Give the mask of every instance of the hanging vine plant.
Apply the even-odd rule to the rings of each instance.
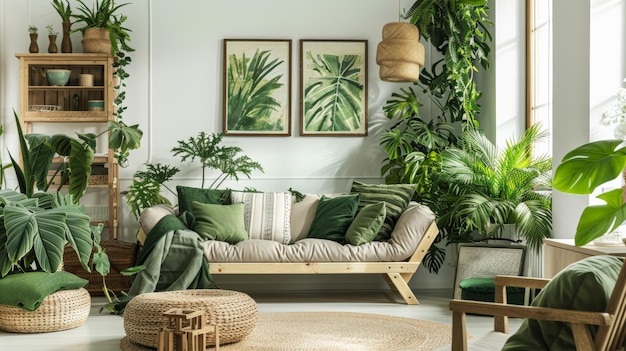
[[[422,70],[420,77],[412,86],[393,93],[383,108],[387,117],[395,121],[394,125],[381,136],[380,142],[388,156],[381,167],[381,172],[387,183],[416,183],[416,197],[436,212],[445,211],[446,186],[440,186],[435,177],[441,168],[441,155],[444,150],[458,146],[458,129],[463,132],[480,127],[476,117],[481,111],[478,101],[482,95],[475,85],[474,74],[480,70],[489,68],[488,56],[490,51],[489,43],[493,39],[487,27],[494,24],[488,20],[487,0],[418,0],[401,16],[418,27],[421,36],[428,41],[435,50],[441,54],[441,58]],[[424,261],[431,272],[437,272],[443,262],[445,250],[433,245]],[[427,118],[420,117],[419,93],[429,99],[437,112]],[[449,228],[441,228],[441,233],[436,243],[441,241],[448,236]]]

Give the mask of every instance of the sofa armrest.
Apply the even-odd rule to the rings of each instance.
[[[140,238],[139,234],[137,239],[138,239],[142,246],[145,237],[160,220],[167,215],[172,214],[176,214],[175,208],[169,205],[165,204],[158,204],[145,209],[141,212],[139,220],[141,232],[143,232]]]

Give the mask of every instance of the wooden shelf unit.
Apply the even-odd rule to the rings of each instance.
[[[24,134],[32,133],[34,125],[38,123],[78,123],[86,129],[96,127],[98,131],[106,130],[108,121],[115,121],[115,83],[113,75],[113,56],[88,53],[38,54],[19,53],[15,55],[20,60],[20,109],[19,116]],[[117,239],[118,233],[119,203],[120,192],[119,187],[119,168],[113,151],[107,147],[106,155],[98,155],[94,158],[93,167],[105,168],[106,172],[95,177],[87,190],[108,188],[107,198],[108,220],[97,220],[92,223],[103,223],[108,232],[109,239]],[[44,71],[54,69],[71,69],[70,79],[65,86],[49,86]],[[88,100],[104,100],[104,111],[93,111],[88,108]],[[81,74],[91,74],[93,78],[93,85],[81,86]],[[77,131],[74,124],[71,129],[64,133],[72,136]],[[64,161],[60,158],[54,161],[60,163]]]

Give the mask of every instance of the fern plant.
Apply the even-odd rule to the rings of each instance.
[[[364,85],[359,78],[361,72],[360,67],[363,58],[359,55],[345,55],[341,56],[326,54],[313,56],[309,50],[306,54],[312,64],[312,68],[318,76],[310,77],[305,84],[304,97],[305,124],[304,128],[308,131],[321,131],[344,132],[358,130],[361,126],[361,118],[364,95]]]
[[[270,50],[256,51],[252,58],[246,57],[245,53],[239,57],[233,54],[228,58],[227,119],[228,130],[261,130],[268,131],[283,130],[282,116],[273,116],[273,112],[280,112],[281,103],[272,95],[284,85],[280,81],[283,75],[274,73],[277,67],[285,62],[278,59],[271,60],[271,54]]]

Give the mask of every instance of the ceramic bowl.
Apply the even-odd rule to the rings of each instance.
[[[65,86],[68,82],[71,74],[71,70],[65,69],[47,69],[46,72],[46,77],[49,85],[54,86]]]

